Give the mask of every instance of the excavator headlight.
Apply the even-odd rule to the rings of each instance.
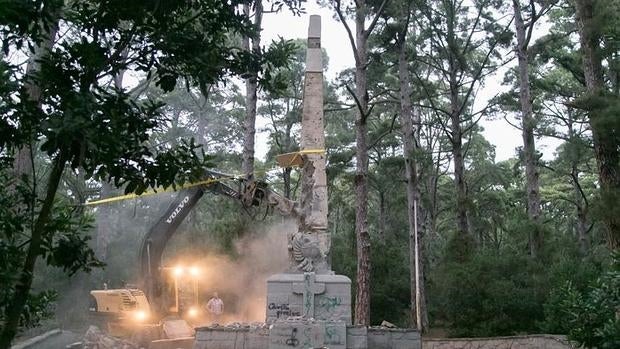
[[[148,317],[148,313],[142,310],[139,310],[134,313],[134,319],[139,322],[141,322],[145,321]]]
[[[190,317],[196,317],[198,314],[198,308],[194,306],[193,306],[189,308],[187,314]]]

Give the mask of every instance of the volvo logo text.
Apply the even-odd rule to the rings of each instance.
[[[176,217],[190,200],[189,196],[186,196],[179,204],[172,213],[166,220],[166,223],[170,224]]]

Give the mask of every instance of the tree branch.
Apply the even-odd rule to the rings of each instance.
[[[364,30],[363,34],[367,39],[374,28],[376,25],[379,18],[383,12],[387,3],[390,1],[388,0],[383,0],[373,19],[370,24],[366,30]]]
[[[356,65],[361,65],[361,64],[357,50],[357,47],[351,30],[345,19],[344,15],[342,14],[341,5],[341,1],[339,0],[334,0],[335,5],[335,9],[338,17],[342,23],[345,28],[346,31],[350,42],[350,44],[353,50],[355,62],[356,62]]]
[[[363,109],[361,103],[357,97],[357,96],[353,90],[347,85],[345,85],[345,87],[347,90],[352,96],[359,111],[362,118],[362,121],[365,121],[366,117],[366,114]]]
[[[385,131],[374,140],[367,148],[368,149],[370,149],[377,145],[384,137],[393,132],[394,127],[396,119],[398,115],[399,114],[395,113],[392,119],[391,124],[389,129]]]
[[[478,71],[474,76],[468,89],[463,99],[464,102],[461,105],[458,111],[459,116],[462,113],[467,101],[472,93],[474,85],[480,79],[481,75],[489,60],[490,56],[499,42],[499,40],[495,40],[489,49]],[[509,28],[511,24],[514,19],[514,15],[513,17],[505,27],[501,34],[504,34]]]

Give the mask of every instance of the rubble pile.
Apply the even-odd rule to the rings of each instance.
[[[137,345],[131,342],[114,337],[108,335],[101,331],[98,327],[94,326],[90,326],[86,332],[84,336],[83,340],[81,344],[81,348],[86,349],[140,349]]]

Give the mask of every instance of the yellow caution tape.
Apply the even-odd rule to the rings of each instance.
[[[323,154],[325,153],[325,149],[304,149],[306,150],[302,150],[298,151],[298,153],[303,154]]]
[[[130,199],[149,196],[162,193],[168,192],[172,192],[177,191],[188,188],[203,185],[209,185],[219,181],[237,178],[232,176],[230,177],[225,177],[214,179],[209,179],[180,186],[176,187],[176,190],[171,187],[166,189],[158,190],[150,190],[138,195],[139,194],[129,194],[111,197],[103,199],[85,202],[84,205],[87,206],[91,206],[120,201]]]
[[[180,186],[175,189],[171,187],[159,190],[150,190],[138,195],[139,194],[129,194],[117,196],[91,201],[85,202],[84,206],[93,206],[108,203],[131,199],[149,196],[167,192],[173,192],[192,187],[203,185],[209,185],[220,181],[239,178],[244,178],[248,176],[231,176],[219,178],[213,178]],[[279,163],[281,167],[291,167],[296,165],[297,158],[301,162],[301,155],[308,154],[324,154],[326,149],[306,149],[301,151],[286,154],[278,155],[277,158],[288,156],[292,157],[288,163],[288,166]]]

